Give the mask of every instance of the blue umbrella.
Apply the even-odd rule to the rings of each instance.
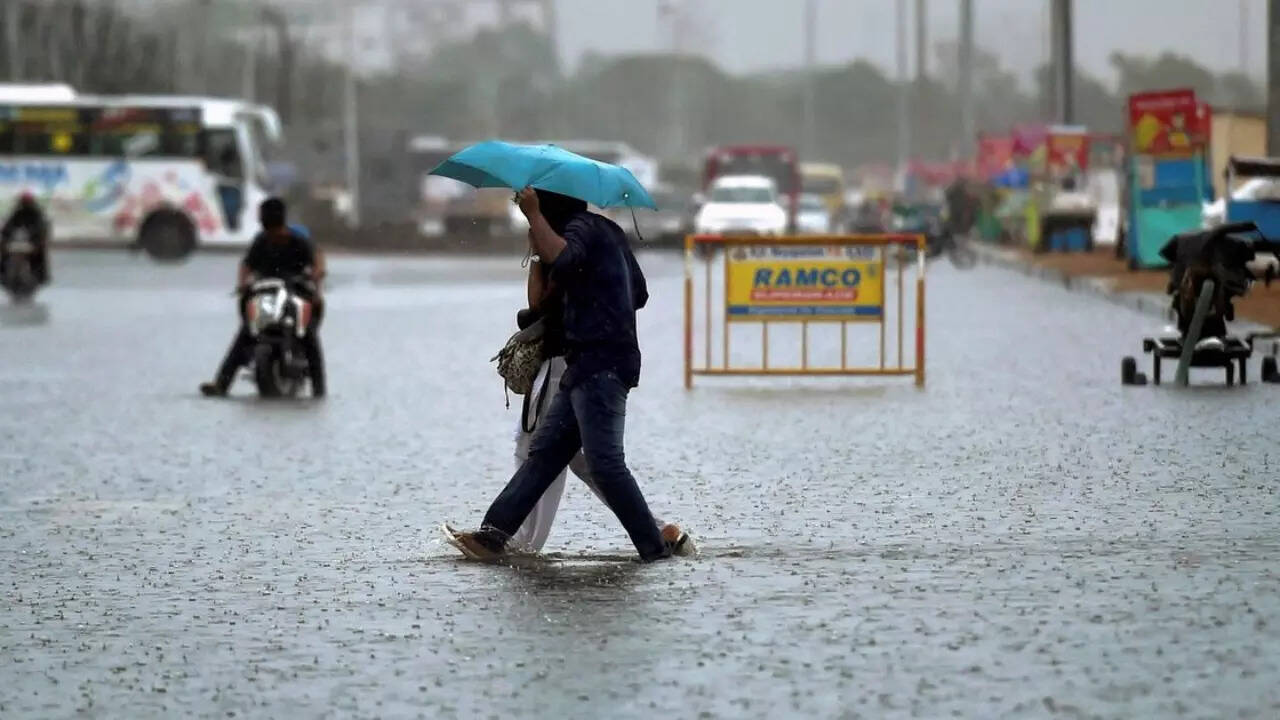
[[[656,204],[630,171],[618,166],[593,160],[552,145],[524,145],[494,140],[478,143],[456,153],[432,170],[431,174],[451,178],[479,188],[504,187],[519,190],[529,186],[577,198],[601,208],[624,206],[657,209]]]

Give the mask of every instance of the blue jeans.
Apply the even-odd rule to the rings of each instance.
[[[581,380],[571,388],[556,395],[540,419],[532,440],[528,457],[490,507],[484,519],[479,539],[496,549],[503,546],[518,529],[547,489],[581,448],[601,495],[628,533],[642,560],[649,561],[665,557],[669,554],[643,495],[625,463],[623,440],[624,436],[626,401],[629,390],[613,371],[602,371]]]

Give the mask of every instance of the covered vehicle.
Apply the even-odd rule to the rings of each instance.
[[[1174,297],[1173,309],[1177,315],[1179,332],[1186,334],[1200,289],[1206,280],[1213,280],[1215,284],[1213,303],[1201,334],[1205,337],[1220,337],[1226,334],[1226,322],[1234,320],[1233,299],[1246,293],[1255,276],[1248,266],[1255,256],[1254,239],[1247,235],[1258,232],[1255,224],[1248,222],[1222,225],[1212,229],[1183,233],[1173,236],[1160,251],[1160,256],[1171,265],[1167,292]]]
[[[1220,368],[1225,371],[1226,384],[1233,384],[1237,376],[1242,384],[1246,381],[1247,362],[1252,352],[1256,334],[1244,339],[1228,334],[1227,323],[1235,319],[1233,300],[1247,293],[1255,277],[1249,266],[1259,252],[1275,255],[1280,245],[1262,237],[1254,222],[1240,222],[1175,235],[1160,250],[1160,257],[1170,264],[1170,278],[1167,288],[1177,320],[1177,334],[1143,339],[1143,351],[1152,355],[1152,382],[1160,385],[1162,359],[1178,359],[1178,384],[1187,384],[1189,368]],[[1122,362],[1122,383],[1144,385],[1147,377],[1136,372],[1136,359],[1127,356]],[[1264,381],[1277,381],[1275,357],[1264,358],[1262,373]]]

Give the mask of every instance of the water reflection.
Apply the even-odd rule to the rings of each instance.
[[[43,303],[36,302],[34,303],[11,303],[0,307],[0,325],[7,327],[24,327],[45,325],[49,322],[50,314],[48,306]]]

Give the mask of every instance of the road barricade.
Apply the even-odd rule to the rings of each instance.
[[[918,387],[925,383],[925,236],[910,234],[865,234],[768,237],[725,235],[691,235],[685,239],[684,382],[691,389],[694,376],[913,376]],[[770,360],[770,328],[783,325],[799,329],[797,341],[786,345],[799,345],[799,363],[783,364]],[[815,362],[811,350],[811,327],[839,329],[839,362]],[[735,355],[732,338],[753,326],[759,326],[759,362],[744,362],[740,344]],[[905,291],[908,265],[915,265],[914,302]],[[910,323],[915,346],[909,362],[904,350],[905,333]],[[850,330],[878,329],[878,341],[863,334],[851,341]],[[891,329],[896,335],[896,354],[891,357],[886,348]],[[851,361],[850,351],[862,351],[863,362]],[[715,357],[715,335],[719,332],[719,358]],[[722,277],[716,288],[715,275]]]

